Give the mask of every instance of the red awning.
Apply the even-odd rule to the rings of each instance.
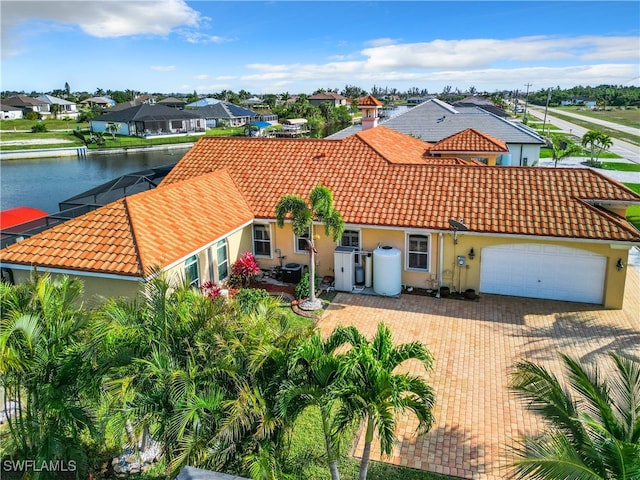
[[[4,229],[30,221],[45,217],[49,214],[47,212],[31,207],[22,206],[0,211],[0,229]]]

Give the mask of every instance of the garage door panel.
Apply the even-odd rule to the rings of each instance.
[[[604,256],[578,249],[550,245],[534,244],[509,244],[484,248],[481,253],[481,292],[518,296],[574,301],[590,303],[602,303],[606,260]]]

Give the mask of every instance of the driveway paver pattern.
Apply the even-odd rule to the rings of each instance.
[[[395,344],[418,340],[427,345],[435,359],[433,371],[426,373],[418,363],[407,362],[399,367],[415,374],[426,375],[436,392],[435,423],[430,432],[419,438],[414,434],[417,421],[407,414],[399,419],[397,431],[398,440],[390,457],[380,458],[379,444],[372,445],[372,459],[463,478],[493,480],[510,478],[508,467],[509,449],[521,435],[539,432],[544,425],[508,389],[509,375],[515,362],[528,359],[551,369],[559,376],[563,375],[559,354],[564,353],[589,363],[598,362],[600,369],[610,364],[606,353],[612,350],[640,359],[640,272],[628,267],[624,310],[607,310],[594,305],[483,294],[475,301],[436,298],[405,294],[395,298],[339,293],[318,323],[325,335],[338,325],[355,325],[368,339],[372,337],[379,322],[384,321],[392,330]],[[361,456],[364,438],[360,435],[354,451],[355,456]]]

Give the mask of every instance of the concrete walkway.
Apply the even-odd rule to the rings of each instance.
[[[392,456],[382,461],[464,478],[493,480],[511,478],[506,467],[510,448],[521,435],[540,431],[542,423],[527,411],[508,389],[509,373],[515,362],[527,359],[561,372],[558,354],[565,353],[587,362],[598,362],[601,367],[608,364],[606,353],[613,350],[640,359],[640,272],[628,267],[624,310],[608,310],[587,304],[485,295],[474,301],[440,299],[403,294],[399,299],[339,293],[318,324],[325,335],[338,325],[354,325],[369,338],[374,334],[378,323],[383,321],[390,326],[396,343],[404,343],[416,340],[425,343],[435,357],[434,371],[426,376],[436,392],[435,423],[428,435],[418,438],[414,434],[417,422],[411,417],[400,418],[397,434],[398,438]],[[401,367],[414,374],[424,374],[418,364],[407,362]],[[379,459],[379,444],[373,444],[372,458]],[[361,455],[363,439],[361,435],[355,451],[356,456]]]

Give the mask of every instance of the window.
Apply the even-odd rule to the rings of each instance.
[[[198,288],[199,286],[198,258],[195,255],[188,258],[185,262],[185,276],[190,286]]]
[[[408,269],[429,271],[429,259],[428,257],[429,241],[428,237],[424,235],[410,234],[407,236],[406,263]]]
[[[301,236],[295,236],[294,245],[295,243],[295,253],[307,253],[308,251],[309,245],[308,241],[309,237],[309,229],[307,229],[305,233]]]
[[[359,250],[360,248],[360,230],[345,230],[340,241],[340,246],[345,246],[354,247]],[[360,255],[356,254],[354,258],[354,263],[358,265],[360,264]]]
[[[270,229],[269,225],[259,224],[254,224],[253,227],[253,235],[254,255],[259,256],[271,256],[271,250]]]
[[[227,245],[226,240],[222,240],[217,243],[216,247],[217,269],[217,280],[220,282],[226,279],[229,275],[228,260]]]

